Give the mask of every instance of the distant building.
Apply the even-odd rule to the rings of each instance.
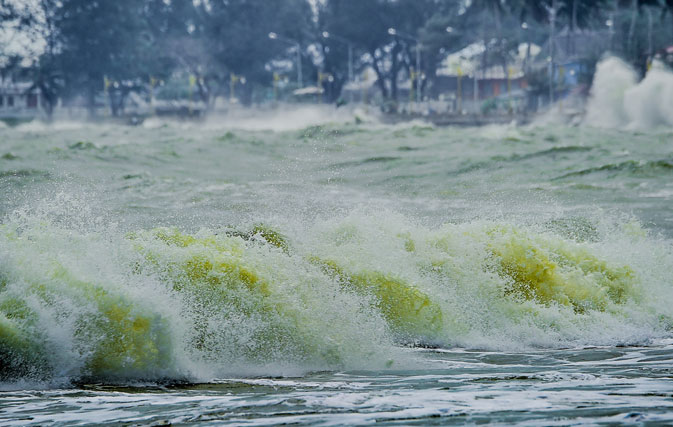
[[[37,116],[41,113],[41,105],[42,101],[39,89],[33,87],[32,82],[16,82],[10,79],[0,80],[0,117],[31,118]]]
[[[451,110],[480,112],[495,111],[518,111],[524,108],[526,93],[528,84],[524,71],[528,57],[529,48],[525,43],[518,47],[518,55],[514,55],[510,63],[483,67],[481,63],[486,49],[483,41],[468,46],[457,52],[451,53],[442,61],[442,65],[437,72],[428,91],[431,97],[450,101],[452,105]],[[531,45],[530,52],[534,54],[540,51],[539,46]]]
[[[604,31],[598,31],[579,29],[571,30],[567,25],[557,33],[553,39],[549,38],[542,46],[541,52],[531,66],[531,71],[536,72],[541,75],[549,75],[550,57],[551,50],[553,46],[553,71],[554,95],[557,100],[568,96],[584,94],[588,91],[587,83],[591,78],[591,74],[593,70],[593,65],[603,54],[609,50],[610,40],[609,34]],[[547,97],[549,90],[542,90],[540,97]],[[544,84],[549,88],[548,78]]]

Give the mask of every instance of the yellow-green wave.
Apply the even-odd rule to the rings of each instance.
[[[57,371],[65,375],[101,378],[118,377],[153,378],[178,375],[195,365],[225,367],[239,363],[260,366],[282,363],[331,368],[349,366],[394,343],[439,344],[463,343],[476,336],[516,339],[530,330],[538,334],[579,334],[589,320],[596,326],[609,317],[615,325],[630,322],[635,311],[640,323],[653,324],[669,315],[658,306],[644,303],[643,271],[604,252],[600,241],[576,242],[548,232],[506,224],[482,223],[444,226],[438,229],[406,229],[381,232],[349,222],[334,232],[317,233],[319,244],[290,240],[273,228],[259,224],[245,232],[208,230],[188,234],[175,228],[155,228],[117,237],[113,244],[97,236],[77,235],[46,224],[23,230],[0,229],[0,239],[9,250],[0,251],[0,345],[0,380],[27,377],[47,377]],[[121,253],[108,277],[101,253]],[[103,251],[89,258],[86,253],[90,246]],[[71,251],[61,256],[59,248]]]
[[[430,297],[416,287],[408,284],[397,278],[375,271],[363,271],[355,273],[347,273],[333,260],[321,260],[314,256],[311,260],[322,267],[325,272],[337,278],[344,288],[360,293],[373,295],[375,306],[382,314],[393,331],[398,335],[407,339],[416,340],[436,337],[441,330],[443,314],[439,305],[432,301]]]
[[[597,310],[603,311],[611,304],[623,304],[627,299],[636,297],[634,286],[637,280],[635,272],[629,266],[612,264],[591,253],[587,246],[555,238],[548,238],[541,234],[533,234],[511,227],[494,227],[486,232],[490,239],[488,247],[499,263],[500,273],[511,278],[505,293],[533,300],[544,304],[555,303],[573,307],[576,311]]]

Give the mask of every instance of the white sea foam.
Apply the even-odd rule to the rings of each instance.
[[[354,123],[357,118],[369,122],[377,120],[370,114],[358,109],[354,110],[347,107],[337,108],[330,105],[281,105],[274,109],[266,110],[251,108],[243,108],[231,110],[224,116],[213,115],[207,119],[206,126],[210,128],[226,128],[246,130],[261,130],[284,131],[297,130],[312,126],[330,123]]]
[[[63,120],[56,121],[52,123],[48,123],[40,120],[32,120],[32,121],[18,125],[15,130],[26,132],[45,132],[54,131],[75,130],[82,129],[88,126],[92,126],[83,122]]]
[[[396,345],[400,341],[501,349],[641,343],[668,335],[673,297],[668,281],[673,259],[668,246],[650,237],[636,223],[594,225],[598,240],[591,244],[573,242],[544,229],[503,222],[479,221],[428,228],[395,213],[361,211],[300,226],[301,232],[284,238],[263,227],[246,235],[206,229],[192,234],[161,228],[127,234],[87,216],[88,201],[68,196],[49,200],[11,216],[0,229],[0,337],[11,362],[10,371],[0,371],[0,377],[15,374],[31,378],[186,378],[208,380],[224,375],[289,374],[308,369],[400,367],[408,363]]]
[[[280,132],[297,130],[316,125],[357,123],[369,125],[379,125],[380,121],[375,110],[371,109],[353,108],[347,106],[338,108],[331,105],[318,104],[314,105],[279,104],[273,108],[243,107],[233,107],[224,113],[216,111],[212,112],[206,117],[205,122],[180,122],[158,118],[150,118],[144,121],[142,126],[149,129],[155,129],[164,126],[176,126],[186,129],[231,130],[258,131],[271,131]]]

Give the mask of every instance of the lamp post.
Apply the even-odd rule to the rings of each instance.
[[[297,76],[297,80],[299,88],[303,87],[302,75],[301,58],[301,50],[300,43],[280,36],[274,32],[270,32],[268,35],[269,39],[282,41],[290,44],[295,46],[297,52],[296,56]]]
[[[420,54],[421,50],[421,45],[420,41],[416,38],[410,35],[403,33],[401,33],[394,28],[388,28],[388,34],[392,36],[396,36],[410,40],[416,43],[416,81],[417,79],[416,88],[416,100],[418,105],[420,105],[421,97],[420,88],[421,90],[421,68],[420,70],[421,60]]]
[[[550,48],[549,65],[549,79],[550,85],[549,90],[550,104],[550,108],[554,101],[554,83],[553,79],[554,75],[554,55],[555,33],[555,24],[558,10],[557,1],[553,0],[551,7],[547,7],[547,10],[550,16],[550,43],[549,50]]]
[[[614,13],[610,13],[609,17],[610,18],[606,20],[605,24],[608,28],[609,36],[609,48],[611,52],[613,49],[613,39],[615,31],[614,28]]]
[[[353,83],[353,65],[352,48],[352,44],[346,39],[342,37],[332,34],[327,31],[322,31],[322,37],[326,39],[330,38],[337,41],[347,45],[348,51],[348,79],[349,83]],[[351,89],[350,94],[350,102],[353,103],[353,92]]]
[[[473,87],[473,101],[475,112],[477,109],[479,95],[478,86],[477,65],[475,64],[472,71]],[[452,26],[447,26],[444,31],[449,34],[456,32],[457,35],[461,33],[456,31]],[[460,79],[462,76],[462,70],[459,66],[458,74],[459,74],[457,82],[460,84]],[[460,110],[462,110],[462,89],[457,90],[460,94],[461,106]]]
[[[527,22],[523,22],[520,26],[521,30],[523,30],[526,34],[525,38],[526,40],[526,56],[525,56],[523,69],[526,71],[528,70],[528,63],[530,55],[530,33],[528,32],[529,26]]]

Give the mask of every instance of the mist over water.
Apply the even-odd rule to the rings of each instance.
[[[284,104],[273,108],[260,108],[239,106],[235,105],[224,115],[212,114],[207,117],[205,123],[199,124],[200,128],[240,130],[253,131],[274,131],[279,132],[300,130],[310,126],[317,126],[325,123],[342,124],[349,122],[353,122],[356,116],[361,122],[378,123],[377,111],[366,111],[361,108],[342,107],[338,108],[332,105],[319,104],[315,105],[305,104]],[[160,118],[151,118],[143,122],[143,128],[155,128],[172,123],[171,120],[164,120]]]

